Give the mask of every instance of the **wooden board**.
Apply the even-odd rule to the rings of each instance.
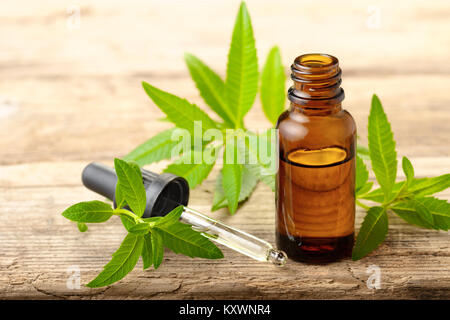
[[[69,268],[80,268],[81,284],[86,283],[98,273],[120,243],[125,233],[118,220],[91,226],[87,233],[79,233],[75,225],[59,215],[66,207],[79,201],[101,198],[81,186],[80,173],[85,165],[94,160],[112,164],[112,157],[124,155],[140,142],[171,125],[157,120],[162,115],[145,95],[140,85],[142,79],[204,106],[181,58],[186,50],[199,56],[223,76],[225,72],[225,61],[238,1],[163,1],[76,1],[81,11],[79,28],[67,28],[72,1],[47,1],[0,2],[0,71],[0,290],[0,298],[67,299],[196,299],[239,298],[277,299],[364,298],[450,298],[450,254],[448,233],[415,228],[390,215],[390,229],[386,242],[375,252],[359,262],[346,261],[320,266],[289,262],[285,268],[276,268],[253,260],[224,248],[225,260],[215,261],[188,258],[167,252],[161,269],[142,271],[141,265],[119,283],[103,289],[68,289]],[[364,143],[371,94],[376,92],[382,100],[395,134],[398,154],[410,156],[419,177],[448,173],[450,166],[450,113],[449,108],[450,66],[446,62],[450,53],[448,37],[450,5],[447,1],[435,1],[432,6],[419,2],[395,3],[377,0],[375,10],[370,1],[330,1],[303,3],[296,1],[248,1],[256,36],[260,62],[274,43],[280,46],[286,67],[296,55],[310,51],[328,52],[339,56],[344,73],[345,106],[353,114]],[[231,218],[224,209],[210,216],[274,242],[274,215],[273,194],[265,185],[259,185],[251,199]],[[209,214],[216,168],[208,179],[191,193],[190,206]],[[246,123],[249,128],[262,130],[270,125],[257,105],[247,116]],[[368,289],[366,282],[371,274],[367,268],[374,265],[381,270],[381,290]],[[367,21],[378,8],[380,15],[379,28]],[[356,225],[358,229],[365,213],[358,210]],[[153,170],[162,170],[166,162],[149,166]],[[450,200],[450,190],[438,196]]]

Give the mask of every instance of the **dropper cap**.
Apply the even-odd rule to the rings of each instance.
[[[184,178],[168,173],[158,174],[141,168],[146,194],[147,204],[143,215],[144,219],[153,216],[164,216],[180,204],[186,206],[189,199],[189,187],[187,182]],[[115,197],[115,192],[117,181],[117,175],[113,169],[100,163],[92,162],[83,170],[82,177],[83,184],[89,189],[106,197],[114,202],[114,206],[116,206]]]

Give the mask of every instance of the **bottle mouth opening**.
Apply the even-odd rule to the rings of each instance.
[[[327,54],[315,53],[305,54],[297,57],[294,62],[293,67],[299,71],[302,71],[310,73],[325,72],[334,68],[337,68],[339,63],[337,58],[333,56]]]

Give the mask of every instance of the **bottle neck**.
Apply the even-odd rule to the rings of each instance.
[[[340,103],[332,106],[326,106],[328,107],[323,106],[319,107],[310,107],[303,105],[296,104],[291,102],[290,109],[288,109],[292,112],[299,112],[308,116],[325,116],[334,114],[342,110],[342,107]]]
[[[293,81],[293,86],[289,89],[288,94],[292,109],[305,113],[317,115],[324,115],[337,112],[341,110],[341,103],[344,98],[344,92],[341,86],[341,70],[339,67],[338,59],[332,56],[324,54],[306,54],[296,58],[291,67],[291,77]]]

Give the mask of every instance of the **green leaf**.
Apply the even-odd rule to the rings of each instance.
[[[77,222],[77,226],[79,231],[82,232],[86,232],[88,229],[87,225],[85,223]]]
[[[235,117],[235,127],[241,127],[243,118],[252,106],[255,99],[258,88],[258,69],[257,56],[250,16],[244,2],[242,2],[237,16],[233,32],[232,39],[228,55],[227,72],[225,86],[227,101]]]
[[[355,187],[355,191],[357,194],[360,190],[362,188],[365,186],[369,176],[369,173],[362,159],[357,155],[356,156],[356,176]]]
[[[181,205],[177,207],[160,219],[155,222],[154,226],[159,226],[165,224],[172,224],[179,221],[180,218],[183,212],[183,205],[182,207]]]
[[[433,194],[444,190],[450,187],[450,174],[445,174],[440,176],[431,178],[414,179],[411,183],[408,189],[409,192],[413,192],[415,196],[419,197]]]
[[[72,221],[83,223],[99,223],[107,221],[113,214],[113,210],[109,204],[100,201],[94,200],[95,201],[81,202],[73,205],[65,210],[62,214],[64,217]]]
[[[218,176],[216,179],[215,184],[215,188],[213,200],[213,204],[211,210],[211,211],[215,211],[221,208],[228,206],[228,203],[222,185],[222,175],[223,177],[222,171],[220,171]],[[242,194],[242,189],[241,192]]]
[[[122,223],[127,231],[129,232],[132,226],[136,225],[136,221],[134,219],[127,215],[123,214],[121,214],[120,217]]]
[[[112,260],[106,265],[104,267],[103,271],[93,280],[87,284],[87,286],[93,288],[106,286],[122,279],[134,268],[141,254],[144,241],[143,237],[129,233],[125,238],[117,251],[112,256]]]
[[[435,226],[429,223],[422,219],[420,215],[416,212],[414,206],[413,208],[406,210],[404,209],[406,208],[391,208],[397,215],[410,224],[429,229],[435,229]],[[404,207],[405,203],[403,202],[398,204],[399,205],[403,205]],[[443,229],[446,230],[448,229]]]
[[[260,180],[264,182],[266,185],[270,187],[273,192],[277,191],[276,190],[276,176],[275,174],[273,175],[260,175]]]
[[[218,151],[218,147],[206,147],[204,151],[196,150],[191,150],[182,156],[179,163],[174,163],[169,165],[164,171],[170,173],[180,176],[184,178],[188,181],[190,188],[194,188],[198,185],[202,183],[208,176],[215,164],[217,157]],[[211,159],[206,159],[205,156],[208,155],[212,155]]]
[[[146,204],[146,193],[145,188],[143,184],[142,174],[140,169],[138,165],[134,163],[129,163],[121,159],[115,158],[114,160],[116,175],[117,173],[118,180],[116,188],[120,188],[120,193],[123,197],[128,205],[131,209],[137,216],[141,217],[145,210]]]
[[[368,182],[356,192],[356,196],[359,197],[361,195],[363,195],[369,192],[371,189],[373,185],[373,182]]]
[[[402,159],[402,168],[406,177],[408,185],[410,185],[414,177],[414,169],[410,161],[407,157],[404,156]]]
[[[153,223],[155,223],[164,217],[158,216],[153,216],[155,217],[143,218],[141,219],[144,220],[146,222]]]
[[[171,158],[172,150],[179,142],[172,140],[172,134],[178,128],[173,128],[161,132],[156,135],[137,147],[127,155],[123,159],[127,161],[134,161],[140,166],[160,161],[160,160],[167,159]]]
[[[434,225],[434,221],[433,216],[426,206],[425,206],[420,202],[413,200],[412,199],[416,211],[422,219],[429,223],[429,224]]]
[[[227,103],[225,95],[225,84],[221,78],[217,74],[198,58],[193,55],[186,53],[185,56],[185,61],[189,69],[191,76],[195,83],[203,99],[211,108],[214,111],[229,125],[233,125],[235,120],[235,116],[231,111]]]
[[[231,214],[235,213],[238,205],[239,199],[242,183],[242,165],[238,164],[224,164],[222,172],[223,177],[222,180],[222,187],[225,192],[225,194],[227,201],[229,210]]]
[[[144,270],[150,267],[153,263],[153,253],[152,246],[151,235],[152,234],[148,233],[144,235],[144,242],[142,250],[141,255],[143,262],[143,268]]]
[[[205,112],[195,105],[190,103],[185,99],[183,99],[154,87],[144,81],[142,84],[146,92],[153,101],[167,116],[169,120],[179,128],[183,128],[189,131],[193,136],[195,124],[194,121],[201,123],[202,130],[217,128],[216,124]]]
[[[391,208],[397,215],[407,222],[414,225],[430,229],[444,230],[447,231],[450,227],[450,204],[446,200],[442,200],[434,197],[422,197],[397,203]],[[431,223],[425,220],[421,214],[417,210],[417,203],[419,203],[429,211],[433,217],[433,222]]]
[[[446,189],[450,186],[450,174],[445,174],[440,176],[431,178],[422,178],[418,179],[414,178],[411,182],[408,188],[408,193],[415,196],[420,197],[433,194],[442,191]],[[384,201],[383,191],[379,188],[359,197],[363,199],[381,203]],[[404,182],[402,181],[395,184],[392,190],[393,194],[396,194],[401,188]]]
[[[128,231],[134,234],[140,235],[144,235],[150,232],[150,227],[149,223],[138,223],[134,225],[130,227],[130,228]]]
[[[127,204],[121,188],[118,188],[116,184],[114,203],[115,201],[116,208],[118,208],[119,209],[124,207],[128,205]]]
[[[163,260],[164,253],[164,249],[162,237],[161,233],[158,229],[154,228],[153,228],[151,232],[151,240],[153,259],[153,263],[155,270],[159,267]]]
[[[391,193],[395,182],[397,170],[397,164],[395,147],[395,143],[391,129],[391,127],[380,101],[376,95],[373,95],[371,108],[369,117],[368,130],[369,153],[371,158],[372,168],[379,184],[384,193],[385,200],[391,199]]]
[[[279,116],[285,109],[285,85],[286,77],[282,63],[279,49],[276,45],[270,51],[267,58],[266,63],[262,71],[260,95],[263,110],[266,116],[272,124],[276,124]]]
[[[359,198],[376,202],[383,203],[384,201],[384,194],[382,189],[381,188],[377,188],[369,193],[363,194],[358,194],[358,198]],[[398,192],[403,184],[403,180],[402,182],[396,183],[393,188],[392,191],[395,195]]]
[[[223,255],[219,248],[198,232],[193,230],[190,225],[187,225],[180,222],[176,222],[172,224],[166,224],[155,226],[155,229],[161,232],[161,234],[164,245],[176,253],[180,253],[192,257],[198,257],[212,259],[216,259],[223,258]]]
[[[227,147],[223,155],[224,159],[223,161],[222,176],[222,187],[225,193],[226,198],[228,203],[228,207],[231,214],[234,214],[237,208],[242,184],[242,165],[237,162],[237,150],[234,151],[235,158],[230,162],[226,161],[227,155]]]
[[[368,148],[363,146],[357,145],[357,154],[362,158],[366,159],[370,159],[369,154],[369,150]]]
[[[258,145],[256,146],[251,143],[250,139],[255,137],[255,135],[247,131],[246,135],[244,148],[238,144],[239,152],[245,154],[246,164],[245,166],[249,169],[254,176],[259,178],[264,183],[270,187],[275,192],[275,179],[277,170],[276,162],[278,161],[277,156],[277,145],[276,141],[272,141],[271,131],[276,129],[270,129],[256,136]],[[264,153],[261,149],[263,145],[271,153],[266,160],[261,157]]]
[[[252,173],[245,164],[242,169],[242,183],[241,190],[239,196],[239,203],[245,201],[251,194],[254,190],[258,182],[258,178],[252,174]],[[215,190],[214,195],[213,202],[212,211],[215,211],[221,208],[228,206],[228,202],[224,191],[222,185],[222,172],[220,172],[216,180]]]
[[[371,207],[367,212],[367,214],[362,224],[356,240],[355,246],[353,250],[352,257],[353,260],[358,260],[362,258],[377,248],[384,240],[388,231],[388,218],[386,213],[386,209],[381,207]]]
[[[414,199],[415,201],[420,203],[424,206],[428,208],[428,209],[433,215],[435,219],[439,217],[450,218],[450,203],[447,202],[447,200],[439,199],[435,197],[419,197],[421,198],[416,198]]]

